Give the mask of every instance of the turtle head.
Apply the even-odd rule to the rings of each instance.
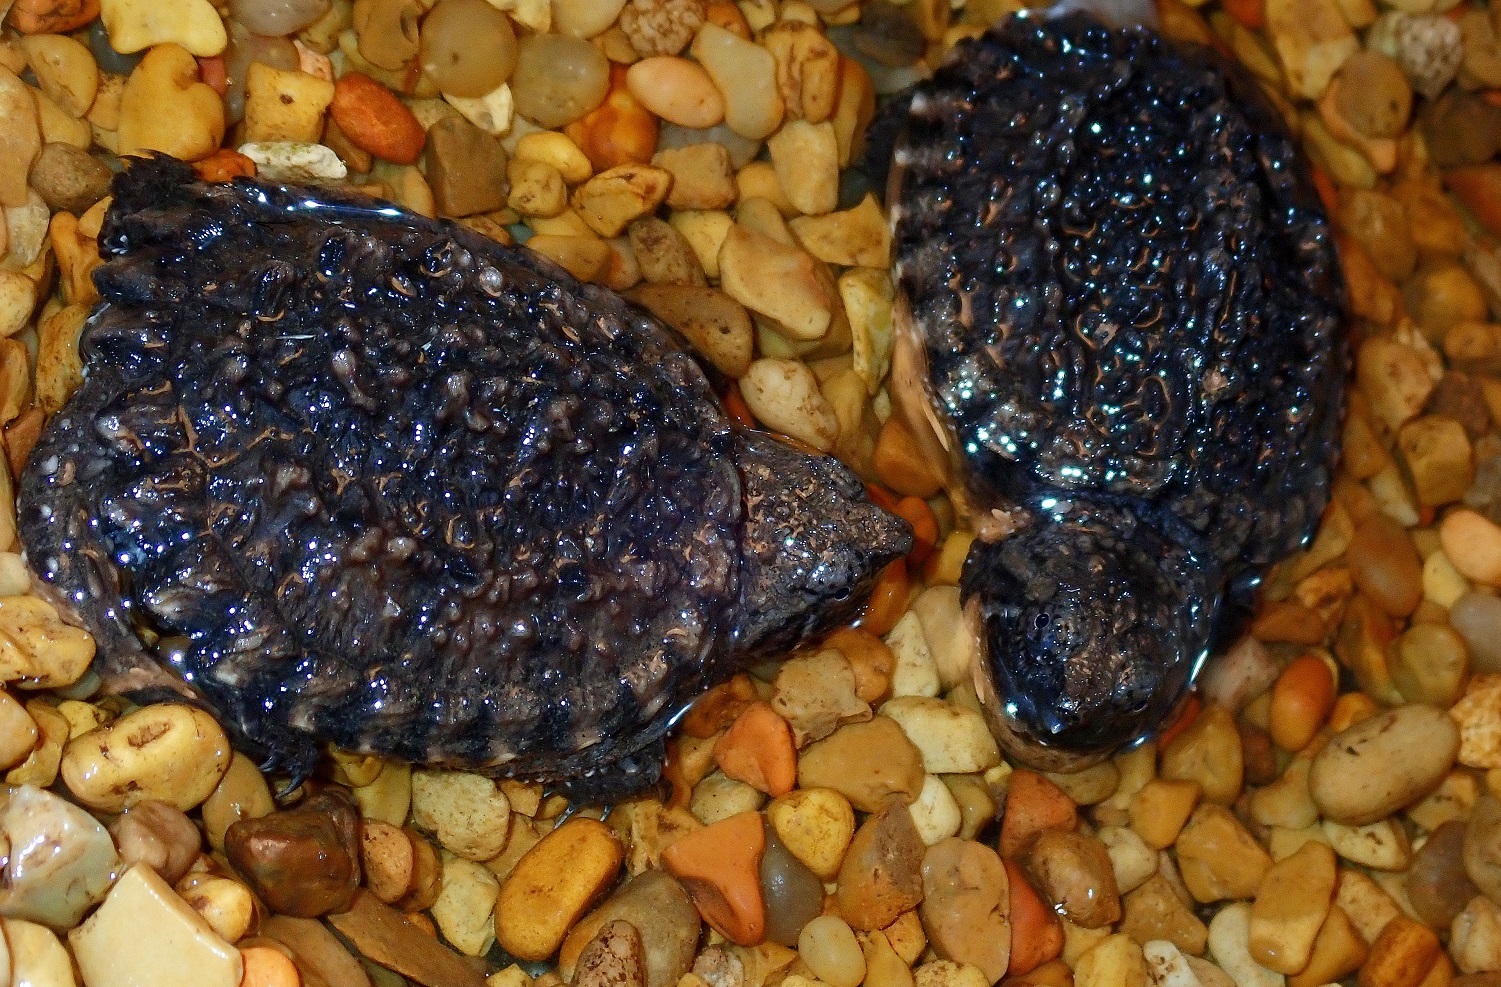
[[[806,454],[763,433],[738,430],[734,457],[742,479],[745,519],[741,544],[741,594],[735,633],[736,662],[745,664],[778,656],[808,638],[851,622],[860,612],[883,568],[912,549],[911,525],[870,502],[858,477],[834,458]]]
[[[1207,653],[1220,586],[1215,569],[1131,511],[1084,501],[1049,497],[1040,501],[1036,522],[1002,541],[974,543],[961,576],[966,620],[978,640],[973,680],[992,731],[1010,755],[1034,767],[1050,771],[1080,770],[1140,741],[1168,723]]]

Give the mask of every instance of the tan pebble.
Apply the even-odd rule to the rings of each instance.
[[[224,105],[218,93],[198,80],[198,66],[192,55],[184,47],[170,43],[153,46],[127,79],[121,100],[118,133],[118,152],[121,156],[159,150],[191,162],[205,157],[220,147],[225,131]],[[218,14],[210,10],[217,23]]]
[[[1253,896],[1273,860],[1231,812],[1218,804],[1205,804],[1195,810],[1176,842],[1177,857],[1183,880],[1195,899],[1202,903]]]
[[[914,801],[921,792],[924,776],[921,753],[893,719],[879,715],[867,722],[846,725],[824,740],[812,744],[800,754],[798,768],[799,788],[831,788],[846,797],[854,808],[864,812],[878,812],[889,797],[898,796],[904,804]]]
[[[780,667],[773,684],[774,691],[771,701],[773,709],[790,723],[797,747],[825,738],[844,723],[866,721],[873,715],[870,706],[858,696],[853,668],[843,654],[830,648],[794,656]]]
[[[1127,894],[1139,887],[1158,872],[1158,854],[1144,842],[1138,834],[1129,828],[1109,826],[1100,828],[1096,835],[1107,848],[1120,893]]]
[[[179,45],[197,57],[217,56],[225,49],[228,38],[222,19],[208,0],[102,0],[100,17],[115,51],[128,54],[167,43]]]
[[[1442,415],[1426,415],[1404,424],[1398,435],[1398,447],[1412,481],[1419,503],[1426,506],[1441,505],[1462,499],[1474,477],[1474,457],[1471,442],[1460,422]]]
[[[776,799],[767,807],[766,816],[778,838],[789,851],[825,881],[832,880],[837,873],[855,832],[855,817],[849,802],[841,793],[825,788],[807,787],[798,789]]]
[[[491,872],[479,864],[461,857],[449,856],[444,863],[440,893],[430,909],[432,917],[446,940],[461,952],[471,956],[483,956],[495,940],[495,925],[492,913],[499,894],[499,882]]]
[[[938,668],[926,639],[921,619],[914,611],[903,614],[884,640],[896,662],[891,673],[891,691],[894,697],[936,697],[942,687]]]
[[[8,971],[15,987],[75,987],[74,967],[66,950],[54,932],[45,926],[16,918],[6,918],[3,922],[4,934],[8,944]],[[99,980],[104,987],[117,987],[113,980]]]
[[[819,216],[832,212],[838,201],[839,170],[837,141],[832,124],[827,122],[816,124],[803,120],[791,120],[770,137],[767,144],[779,184],[798,213],[808,216]]]
[[[198,913],[146,865],[138,864],[121,877],[98,910],[68,935],[70,948],[86,983],[93,987],[125,987],[132,984],[151,984],[163,987],[237,987],[242,968],[239,952],[219,937]],[[12,929],[6,928],[14,951],[16,944]]]
[[[1142,943],[1142,949],[1152,987],[1208,987],[1200,984],[1187,958],[1178,947],[1169,942],[1161,940],[1152,940]]]
[[[948,838],[928,848],[922,863],[924,897],[919,911],[934,951],[943,958],[977,966],[992,983],[1002,979],[1010,961],[1012,931],[1010,879],[1000,858],[993,849],[973,841]]]
[[[213,792],[203,803],[203,828],[213,849],[224,850],[224,832],[241,819],[257,819],[275,810],[276,802],[272,800],[272,792],[259,768],[244,754],[236,753],[228,769]],[[402,820],[408,815],[402,809]]]
[[[1460,738],[1458,761],[1466,766],[1485,769],[1501,768],[1501,674],[1477,674],[1469,681],[1464,695],[1448,713],[1459,726]]]
[[[1421,411],[1436,384],[1422,353],[1412,347],[1392,339],[1377,336],[1363,343],[1357,353],[1356,372],[1361,390],[1369,400],[1374,416],[1393,431]]]
[[[1341,868],[1336,893],[1335,903],[1358,932],[1364,943],[1368,944],[1374,941],[1389,922],[1402,913],[1402,909],[1386,890],[1364,873],[1352,868]]]
[[[719,251],[718,260],[722,289],[747,307],[775,321],[781,331],[796,340],[818,340],[830,331],[838,301],[836,285],[827,270],[803,250],[737,222],[727,233]]]
[[[1207,943],[1207,928],[1184,901],[1172,883],[1159,873],[1152,876],[1139,887],[1124,897],[1122,918],[1119,930],[1144,946],[1151,941],[1166,941],[1189,955],[1202,955]]]
[[[1345,826],[1326,819],[1321,825],[1325,838],[1342,859],[1358,865],[1381,871],[1403,871],[1410,865],[1412,858],[1411,844],[1400,822],[1392,818],[1360,826]]]
[[[1446,515],[1440,525],[1439,533],[1441,546],[1456,570],[1468,579],[1491,586],[1501,585],[1501,527],[1473,510],[1459,508]]]
[[[915,908],[923,898],[923,881],[921,869],[925,848],[905,806],[891,799],[866,820],[856,833],[838,873],[836,895],[839,913],[856,929],[867,930],[886,927],[902,913]]]
[[[615,878],[624,857],[618,838],[605,826],[594,819],[575,818],[552,831],[526,853],[501,887],[495,912],[497,938],[501,945],[520,959],[544,960],[555,952],[571,927]]]
[[[696,62],[673,56],[660,56],[642,59],[630,67],[626,75],[626,84],[632,95],[651,112],[669,122],[693,129],[705,129],[720,123],[725,117],[725,101],[706,70]]]
[[[1233,715],[1221,705],[1209,704],[1189,727],[1177,735],[1161,752],[1161,775],[1164,779],[1197,782],[1205,800],[1227,805],[1233,803],[1240,793],[1243,779],[1243,750]]]
[[[1288,981],[1289,987],[1316,987],[1341,980],[1347,975],[1357,970],[1364,961],[1368,952],[1367,944],[1340,905],[1334,904],[1318,934],[1307,966],[1298,974],[1291,976]]]
[[[510,804],[493,779],[470,773],[454,771],[415,770],[412,774],[412,819],[416,825],[434,834],[443,847],[453,853],[474,861],[488,860],[500,854],[506,844]]]
[[[254,61],[246,74],[243,140],[249,142],[292,141],[317,142],[322,135],[325,115],[334,97],[334,83],[298,70],[282,70]]]
[[[1451,927],[1450,951],[1460,971],[1466,975],[1501,970],[1501,908],[1482,895],[1476,895],[1454,920]]]
[[[672,178],[666,170],[649,165],[629,164],[612,168],[589,179],[574,195],[573,205],[590,229],[604,237],[617,236],[633,220],[652,212],[665,200]]]
[[[1461,745],[1461,731],[1449,716],[1431,706],[1409,705],[1389,710],[1355,725],[1337,735],[1315,756],[1309,779],[1311,797],[1325,817],[1341,824],[1357,826],[1374,822],[1420,800],[1437,786],[1453,765]]]
[[[989,987],[985,974],[976,966],[945,960],[935,960],[921,965],[912,970],[915,987]]]
[[[1115,934],[1108,937],[1088,951],[1079,959],[1074,976],[1075,987],[1147,987],[1150,982],[1147,966],[1141,947],[1127,935]]]
[[[604,925],[584,949],[579,958],[572,983],[577,987],[645,987],[645,958],[641,937],[636,927],[626,921],[617,919]]]
[[[738,193],[732,161],[727,149],[716,143],[700,143],[678,148],[661,149],[653,156],[652,163],[672,173],[673,181],[666,202],[673,210],[721,210],[735,203]],[[727,221],[724,229],[720,230],[712,250],[696,249],[710,274],[717,276],[717,253],[728,225]],[[674,212],[671,222],[692,242],[693,238],[677,219],[682,213]]]
[[[1329,846],[1310,840],[1291,856],[1273,865],[1264,876],[1251,910],[1249,928],[1249,948],[1252,957],[1261,965],[1284,974],[1296,974],[1308,964],[1316,937],[1328,914],[1336,884],[1337,875],[1335,855]]]
[[[232,752],[228,739],[212,716],[195,707],[166,702],[141,708],[104,727],[68,742],[59,769],[72,794],[89,807],[112,813],[148,799],[159,799],[185,811],[198,806],[212,793],[230,767]]]
[[[829,119],[834,112],[838,101],[840,77],[840,55],[835,46],[814,23],[799,23],[788,18],[784,9],[783,20],[769,27],[762,35],[761,42],[773,53],[777,63],[777,81],[789,118],[818,123]]]
[[[816,377],[806,364],[796,360],[763,358],[752,362],[740,380],[742,395],[756,419],[772,430],[786,434],[824,452],[831,450],[838,435],[838,421],[820,390]]]
[[[516,142],[513,157],[519,160],[533,160],[547,163],[557,169],[567,183],[574,186],[585,181],[594,173],[588,158],[572,139],[559,131],[538,131],[522,135]]]
[[[1198,802],[1202,789],[1196,781],[1152,779],[1132,798],[1129,810],[1132,827],[1152,849],[1161,850],[1172,845]]]
[[[890,267],[890,230],[885,214],[873,194],[868,194],[858,205],[850,209],[818,216],[810,214],[793,218],[788,225],[801,245],[816,258],[835,265],[880,268]]]
[[[803,927],[798,940],[798,954],[820,981],[835,987],[858,987],[866,976],[866,963],[861,947],[848,923],[836,915],[821,915],[811,920]]]
[[[582,953],[604,926],[617,920],[625,920],[639,932],[644,952],[647,987],[674,987],[691,968],[702,924],[698,913],[682,885],[666,871],[653,869],[636,876],[573,927],[561,949],[558,961],[559,972],[571,980]]]
[[[1098,838],[1078,832],[1047,830],[1040,835],[1028,858],[1028,866],[1038,883],[1039,889],[1070,922],[1086,928],[1100,928],[1118,921],[1121,915],[1121,900],[1108,850]]]
[[[26,85],[9,69],[0,67],[0,134],[0,206],[11,208],[25,205],[28,199],[28,177],[32,164],[41,152],[43,142],[35,103]]]
[[[727,776],[722,771],[715,770],[695,785],[689,807],[694,817],[703,824],[709,825],[740,814],[759,810],[766,800],[766,794],[747,783]]]
[[[1215,915],[1209,926],[1209,947],[1215,961],[1231,978],[1237,987],[1281,987],[1285,982],[1284,976],[1259,965],[1249,952],[1249,937],[1251,906],[1241,901],[1227,906]]]
[[[881,713],[896,721],[922,754],[925,771],[936,774],[969,773],[981,772],[1000,763],[999,749],[981,714],[971,707],[944,700],[919,696],[898,696],[881,706]]]
[[[768,50],[711,23],[706,23],[699,31],[692,45],[692,54],[708,72],[718,89],[726,97],[725,121],[735,133],[752,140],[764,139],[776,130],[782,120],[785,106],[777,87],[775,58]]]
[[[245,885],[236,880],[204,874],[194,874],[182,881],[177,888],[179,894],[211,927],[225,942],[236,943],[247,934],[256,918],[256,908],[253,896]]]

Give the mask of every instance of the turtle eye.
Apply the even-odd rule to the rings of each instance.
[[[1097,762],[1164,726],[1183,696],[1207,648],[1218,585],[1214,570],[1147,524],[1119,508],[1078,503],[995,545],[976,542],[966,563],[961,582],[968,622],[981,647],[975,681],[993,731],[1013,757],[1050,771],[1078,769]]]

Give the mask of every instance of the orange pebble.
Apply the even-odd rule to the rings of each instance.
[[[747,705],[758,697],[748,675],[741,673],[727,681],[713,687],[697,699],[680,723],[682,734],[699,739],[707,739],[730,725]]]
[[[209,183],[227,182],[236,177],[255,177],[257,170],[254,161],[241,153],[227,148],[221,148],[207,157],[193,163],[193,168],[201,180]]]
[[[868,499],[877,506],[890,513],[896,513],[902,498],[894,494],[877,484],[871,483],[866,483],[865,488]]]
[[[1358,981],[1360,987],[1419,987],[1428,976],[1441,955],[1442,946],[1436,934],[1424,925],[1404,915],[1398,915],[1389,921],[1371,945],[1369,956],[1359,972]]]
[[[1161,733],[1158,739],[1158,746],[1159,750],[1163,748],[1190,726],[1194,723],[1202,709],[1202,702],[1196,692],[1190,692],[1185,697],[1173,722],[1165,729]]]
[[[1371,697],[1362,692],[1341,694],[1336,700],[1330,713],[1328,724],[1332,731],[1341,732],[1356,724],[1376,715],[1380,708]]]
[[[748,23],[734,0],[710,0],[706,7],[706,22],[711,23],[745,40],[751,40],[752,33]]]
[[[295,964],[284,954],[269,946],[254,946],[240,949],[243,967],[240,987],[299,987],[301,979]]]
[[[861,627],[878,636],[887,634],[894,627],[906,610],[909,591],[909,582],[907,569],[904,558],[898,558],[887,566],[879,578],[871,594],[860,622]]]
[[[1061,955],[1064,943],[1063,928],[1057,917],[1033,888],[1020,866],[1008,859],[1003,861],[1009,880],[1011,930],[1012,935],[1010,956],[1007,971],[1008,976],[1022,976]]]
[[[912,434],[896,415],[891,415],[881,428],[872,457],[871,467],[882,484],[900,494],[926,498],[935,495],[942,487],[942,479],[925,457]]]
[[[765,933],[765,905],[760,886],[759,869],[766,845],[764,825],[759,812],[749,811],[732,816],[686,834],[661,853],[662,866],[683,883],[699,913],[709,925],[732,942],[744,946],[753,946],[763,941]]]
[[[1295,600],[1265,602],[1259,610],[1251,626],[1251,634],[1259,641],[1314,645],[1322,643],[1327,635],[1327,626],[1319,614]]]
[[[685,809],[691,804],[692,786],[688,781],[683,768],[680,743],[676,737],[667,741],[667,752],[663,767],[663,776],[668,782],[671,788],[671,794],[666,802],[667,808],[680,808]]]
[[[23,34],[58,34],[70,32],[86,26],[99,16],[101,7],[100,0],[18,0],[10,9],[6,23]]]
[[[597,173],[625,164],[640,164],[649,162],[656,150],[659,126],[657,117],[645,108],[627,89],[627,66],[612,65],[608,92],[604,101],[585,116],[567,125],[563,131],[588,157]]]
[[[1029,853],[1038,836],[1047,830],[1074,830],[1078,821],[1076,804],[1057,785],[1040,774],[1027,769],[1016,769],[1011,776],[999,842],[999,850],[1003,858],[1013,858]]]
[[[1305,747],[1324,724],[1335,702],[1335,680],[1326,663],[1315,654],[1304,654],[1291,662],[1280,674],[1274,686],[1269,717],[1269,731],[1274,742],[1285,751],[1298,751]]]
[[[425,145],[425,130],[411,111],[388,87],[360,72],[349,72],[336,81],[330,114],[340,130],[357,147],[387,161],[404,165],[416,162]]]
[[[913,546],[908,555],[913,565],[921,566],[932,556],[937,542],[938,534],[937,520],[928,504],[923,500],[914,496],[906,496],[898,503],[894,513],[906,520],[912,525],[914,533]]]
[[[1265,0],[1225,0],[1223,5],[1227,14],[1240,25],[1250,30],[1261,30],[1265,25]]]
[[[227,89],[227,68],[225,60],[222,56],[212,56],[198,59],[199,72],[201,81],[215,90],[219,95],[223,96]]]
[[[1331,214],[1338,212],[1338,196],[1335,184],[1328,172],[1318,165],[1311,165],[1311,175],[1313,184],[1322,204],[1327,212]]]
[[[823,646],[838,650],[848,660],[854,673],[857,695],[866,702],[875,705],[889,697],[892,674],[895,668],[895,656],[881,638],[865,628],[840,628],[825,638]]]
[[[746,428],[759,428],[758,424],[743,397],[737,384],[731,383],[724,396],[723,401],[726,411],[733,421]]]
[[[790,725],[766,701],[757,701],[747,706],[717,743],[714,750],[715,761],[726,776],[741,781],[775,798],[792,790],[796,781],[796,750]]]

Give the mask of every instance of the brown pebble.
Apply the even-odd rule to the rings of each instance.
[[[1383,514],[1377,513],[1369,516],[1358,525],[1347,549],[1346,558],[1357,587],[1374,601],[1388,616],[1399,617],[1410,615],[1422,599],[1421,564],[1412,540],[1402,528]]]
[[[1449,371],[1444,374],[1430,396],[1426,410],[1430,413],[1446,416],[1459,422],[1471,439],[1479,439],[1491,431],[1491,417],[1482,386],[1473,376],[1456,371]]]
[[[645,987],[644,952],[641,937],[635,926],[623,920],[615,920],[604,925],[586,947],[580,957],[572,984],[576,987]]]
[[[310,918],[348,909],[360,882],[358,824],[358,810],[347,796],[333,789],[314,795],[295,808],[254,819],[241,820],[228,828],[224,847],[230,862],[272,911],[296,917]]]
[[[838,875],[836,896],[840,915],[856,930],[884,929],[904,912],[916,907],[923,897],[921,867],[925,848],[905,804],[893,799],[868,818],[855,834]]]
[[[1249,786],[1261,786],[1269,784],[1276,779],[1278,773],[1271,737],[1268,731],[1256,726],[1238,722],[1237,726],[1241,739],[1244,783]]]
[[[1101,928],[1120,920],[1122,913],[1121,899],[1108,850],[1098,838],[1083,833],[1051,830],[1041,834],[1028,859],[1028,868],[1036,879],[1039,889],[1066,918],[1084,928]]]
[[[45,145],[31,169],[29,181],[51,210],[82,214],[108,193],[112,173],[106,165],[85,151],[72,145],[61,143],[50,143]]]

